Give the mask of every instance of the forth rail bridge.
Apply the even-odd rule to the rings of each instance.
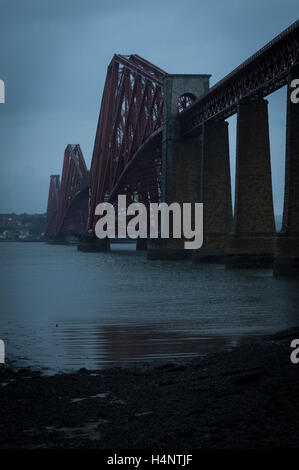
[[[97,218],[94,211],[98,203],[106,201],[115,205],[119,194],[126,195],[128,203],[141,202],[147,206],[153,202],[204,202],[204,244],[199,250],[183,250],[183,239],[147,239],[147,254],[149,259],[177,259],[188,256],[199,262],[224,261],[227,267],[261,267],[274,266],[274,275],[299,275],[299,105],[290,102],[291,80],[299,78],[299,22],[298,20],[211,88],[209,84],[210,75],[203,74],[197,75],[169,74],[137,55],[114,55],[108,67],[90,169],[86,165],[79,145],[68,145],[65,151],[62,175],[51,175],[45,233],[49,241],[60,243],[72,236],[78,237],[78,249],[84,251],[106,251],[110,250],[109,239],[99,240],[94,231]],[[281,231],[276,233],[272,194],[267,95],[287,85],[286,162],[283,223]],[[233,217],[232,208],[227,118],[237,113],[237,134],[235,208]],[[137,248],[145,248],[146,239],[137,239]]]

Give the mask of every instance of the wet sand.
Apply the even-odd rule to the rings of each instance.
[[[7,367],[0,367],[0,448],[75,448],[130,449],[151,448],[155,449],[246,448],[299,448],[299,363],[295,365],[290,362],[290,341],[299,337],[299,329],[293,329],[272,336],[262,337],[248,345],[220,353],[212,354],[204,358],[164,364],[144,364],[139,366],[90,371],[84,369],[72,374],[61,374],[46,376],[26,368],[17,370]]]

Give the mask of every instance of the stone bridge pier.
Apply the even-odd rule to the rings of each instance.
[[[299,276],[299,103],[291,103],[291,81],[299,77],[299,68],[298,66],[291,71],[288,79],[287,102],[286,144],[285,188],[284,199],[284,208],[282,230],[277,236],[275,260],[274,265],[274,275]]]
[[[167,75],[164,79],[164,107],[162,157],[162,200],[170,204],[174,202],[182,203],[187,202],[203,202],[204,232],[203,246],[198,250],[184,250],[184,239],[167,239],[150,240],[148,244],[148,259],[179,259],[192,256],[193,261],[200,262],[218,262],[224,260],[227,242],[227,236],[232,223],[231,185],[230,180],[228,129],[228,123],[224,121],[210,121],[204,124],[199,135],[182,137],[178,112],[178,103],[180,98],[186,96],[198,97],[209,89],[209,81],[210,75]]]
[[[229,154],[228,123],[225,121],[208,121],[202,125],[201,144],[201,154],[200,199],[203,203],[203,220],[204,234],[203,244],[201,248],[192,252],[192,260],[198,262],[206,262],[211,263],[224,261],[226,252],[227,237],[232,224],[232,212],[231,189]]]
[[[239,103],[237,113],[237,141],[236,164],[235,203],[234,219],[231,233],[229,234],[226,261],[226,266],[230,268],[249,267],[272,267],[274,255],[276,230],[275,225],[273,203],[271,173],[268,114],[268,102],[263,99],[244,99]]]
[[[174,202],[183,203],[204,202],[204,219],[207,226],[207,231],[204,227],[204,248],[195,252],[184,249],[184,239],[166,239],[148,240],[148,259],[179,259],[193,256],[196,261],[205,260],[224,255],[228,228],[231,222],[231,203],[227,123],[223,122],[205,124],[200,135],[185,137],[181,135],[178,107],[179,100],[185,97],[191,97],[196,98],[208,91],[210,75],[167,75],[164,79],[164,109],[162,137],[162,201],[170,204]]]
[[[208,91],[210,75],[165,75],[163,83],[164,100],[163,115],[162,142],[162,201],[170,204],[174,202],[182,203],[191,202],[189,203],[201,202],[200,195],[201,161],[201,138],[197,136],[186,137],[182,137],[180,125],[178,105],[180,98],[189,97],[196,98]],[[150,239],[148,243],[148,250],[147,255],[149,259],[180,259],[191,256],[191,250],[184,250],[184,238],[176,239],[171,238],[165,239]]]

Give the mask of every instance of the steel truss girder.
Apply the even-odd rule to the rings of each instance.
[[[56,234],[56,227],[58,207],[59,202],[60,186],[60,175],[50,175],[50,182],[48,199],[45,226],[45,235],[48,237],[54,237]]]
[[[89,184],[89,173],[79,144],[74,145],[68,144],[65,150],[59,197],[56,227],[56,235],[59,235],[69,207],[74,199],[78,194],[81,191]]]
[[[197,100],[186,110],[180,114],[181,124],[181,130],[183,135],[191,135],[200,133],[202,124],[211,119],[225,119],[234,114],[237,110],[238,103],[241,99],[258,97],[262,98],[277,90],[286,84],[290,70],[294,66],[299,62],[299,20],[298,20],[229,74],[212,87],[209,91]]]
[[[145,175],[145,166],[153,179],[147,186],[147,198],[157,198],[159,182],[160,162],[156,160],[150,164],[146,163],[142,166],[139,152],[138,165],[135,156],[145,143],[161,130],[163,102],[162,80],[166,73],[146,60],[137,55],[115,55],[108,67],[94,147],[91,166],[91,187],[90,208],[88,228],[93,231],[95,223],[94,209],[98,203],[106,201],[115,202],[117,188],[125,194],[134,194],[135,200],[145,199],[145,186],[142,193],[143,180]],[[151,158],[146,157],[147,162]],[[130,167],[130,172],[126,171]]]

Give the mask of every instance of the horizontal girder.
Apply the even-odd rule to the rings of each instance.
[[[200,133],[202,124],[211,119],[225,119],[232,115],[236,112],[238,103],[242,98],[260,97],[264,97],[275,91],[283,86],[287,84],[287,78],[291,68],[299,62],[299,20],[293,24],[247,60],[216,84],[204,95],[197,100],[186,110],[180,114],[182,135],[190,135]]]

